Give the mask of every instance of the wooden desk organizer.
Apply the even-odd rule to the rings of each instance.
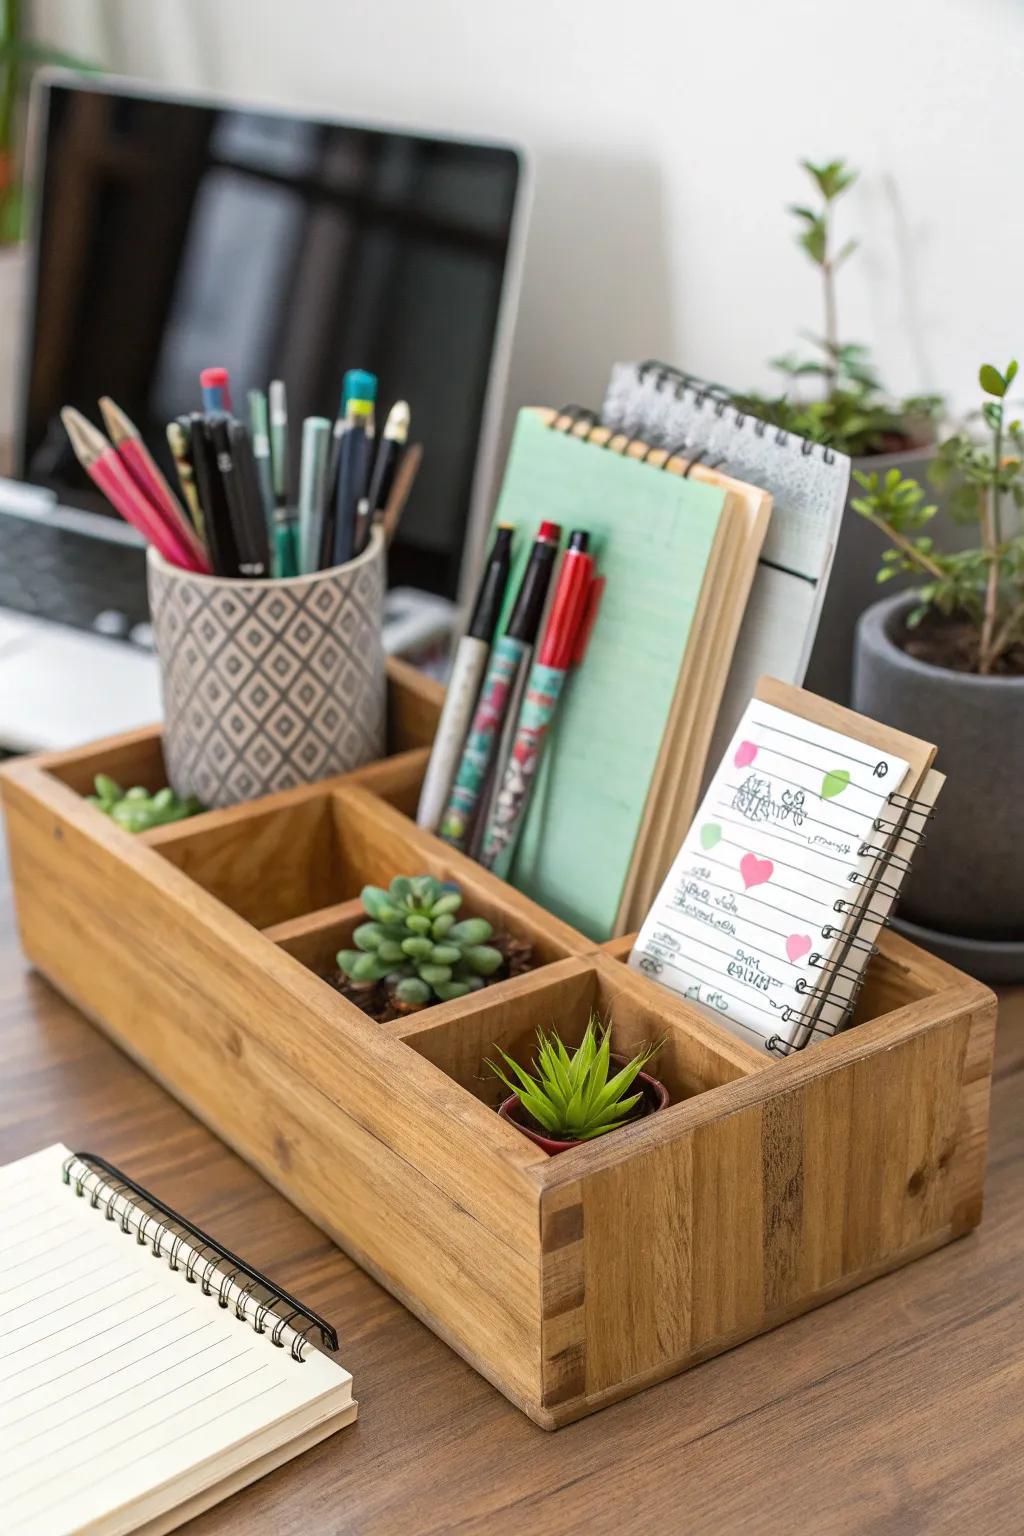
[[[165,781],[156,728],[72,752],[16,761],[2,775],[23,947],[41,972],[409,1308],[540,1425],[552,1429],[682,1370],[966,1233],[980,1220],[996,1003],[987,989],[896,937],[886,936],[861,997],[858,1028],[779,1063],[763,1056],[622,963],[628,940],[599,948],[412,823],[441,693],[402,666],[391,667],[391,757],[355,774],[131,837],[81,798],[98,770],[154,789]],[[374,1023],[317,977],[355,922],[361,884],[421,870],[459,880],[467,907],[534,941],[535,971],[383,1026]],[[578,1038],[591,1006],[612,1011],[619,1050],[664,1036],[658,1070],[673,1099],[669,1110],[552,1159],[494,1114],[498,1087],[481,1069],[495,1042],[526,1054],[538,1023]]]

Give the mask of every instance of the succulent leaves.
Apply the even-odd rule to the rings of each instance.
[[[463,898],[455,885],[425,876],[394,878],[387,889],[369,885],[363,888],[361,899],[370,921],[360,924],[353,933],[354,949],[340,951],[336,957],[340,970],[353,981],[370,984],[387,979],[393,983],[395,1000],[411,1007],[423,1006],[433,1000],[449,1000],[479,989],[504,961],[501,951],[487,944],[493,933],[492,926],[482,918],[455,920]]]
[[[646,1046],[610,1078],[610,1028],[592,1013],[580,1045],[569,1052],[556,1031],[537,1030],[538,1047],[533,1076],[498,1046],[501,1063],[486,1063],[543,1130],[554,1139],[569,1141],[592,1139],[624,1124],[641,1099],[641,1093],[629,1093],[638,1074],[661,1047]]]
[[[141,785],[124,790],[109,776],[99,773],[94,780],[95,793],[87,798],[90,803],[109,816],[127,831],[135,833],[180,820],[200,812],[203,808],[195,797],[179,798],[169,786],[152,794]]]

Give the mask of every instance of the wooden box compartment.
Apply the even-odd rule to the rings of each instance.
[[[355,774],[131,837],[81,798],[97,770],[154,788],[163,782],[158,731],[6,766],[2,778],[19,925],[32,964],[539,1425],[551,1429],[660,1380],[962,1235],[980,1220],[995,1006],[988,990],[894,936],[886,936],[861,996],[857,1028],[778,1063],[623,964],[628,939],[599,948],[412,823],[440,691],[392,667],[392,757]],[[534,942],[537,970],[380,1026],[318,978],[356,924],[358,886],[421,870],[460,882],[466,908]],[[612,1018],[615,1044],[625,1052],[652,1038],[665,1041],[655,1068],[672,1096],[666,1110],[552,1159],[493,1112],[501,1090],[482,1065],[496,1044],[525,1056],[539,1025],[577,1039],[592,1007]]]

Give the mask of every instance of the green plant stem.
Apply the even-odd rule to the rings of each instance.
[[[991,649],[991,665],[1010,647],[1013,642],[1016,629],[1024,622],[1024,599],[1011,612],[993,639]]]
[[[875,515],[869,520],[897,547],[909,558],[935,579],[943,579],[944,574],[941,568],[928,556],[915,548],[913,544],[884,518]]]
[[[838,326],[834,268],[830,252],[832,229],[827,201],[823,212],[824,233],[824,247],[822,263],[824,310],[824,330],[826,347],[827,369],[825,375],[826,395],[831,400],[838,385]]]
[[[999,561],[998,556],[999,534],[999,493],[998,480],[1002,448],[1002,409],[1000,406],[997,423],[993,430],[993,482],[982,492],[979,519],[982,541],[988,560],[983,619],[979,652],[979,673],[983,675],[990,673],[997,654],[992,648],[999,601]]]

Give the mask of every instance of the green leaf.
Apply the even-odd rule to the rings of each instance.
[[[454,979],[448,982],[436,984],[433,990],[441,1001],[449,1001],[467,995],[471,989],[469,982]]]
[[[412,977],[401,980],[394,988],[396,998],[402,1002],[411,1005],[423,1005],[429,1002],[431,997],[431,990],[429,986],[418,978]]]
[[[1016,360],[1012,360],[1007,366],[1004,378],[1007,391],[1018,373],[1018,364]]]
[[[383,920],[382,909],[388,906],[388,893],[379,887],[371,885],[365,885],[361,892],[361,900],[364,908],[371,917],[377,920]]]
[[[123,791],[117,782],[105,774],[97,774],[94,779],[94,789],[100,800],[112,802],[122,798]]]
[[[383,927],[377,923],[371,922],[358,925],[353,933],[353,941],[357,948],[364,951],[377,950],[385,936]]]
[[[359,953],[359,957],[348,972],[354,981],[377,981],[382,979],[389,973],[390,965],[386,962],[380,960],[376,954],[368,952]]]
[[[397,876],[391,880],[388,890],[389,900],[397,907],[402,907],[408,902],[413,893],[413,883],[411,877]]]
[[[1008,383],[992,364],[982,364],[979,370],[979,382],[983,390],[990,394],[1001,398],[1005,395]]]
[[[824,262],[826,247],[826,233],[824,225],[819,222],[808,227],[803,233],[798,236],[798,243],[816,264],[820,265]]]
[[[493,974],[503,963],[504,957],[500,951],[490,946],[482,945],[476,945],[463,948],[462,955],[463,964],[477,974],[485,976]]]
[[[433,986],[437,983],[450,981],[452,977],[452,967],[445,965],[440,965],[429,962],[420,962],[417,968],[421,979]]]
[[[493,935],[493,929],[490,923],[481,918],[469,918],[456,923],[449,931],[448,937],[453,941],[463,944],[473,945],[486,943]]]
[[[434,964],[453,966],[462,958],[462,950],[456,945],[435,944],[432,948],[430,958]]]
[[[435,901],[431,908],[431,917],[436,918],[451,915],[458,911],[462,903],[462,896],[457,892],[446,892]]]
[[[415,935],[402,940],[401,945],[402,952],[416,960],[427,959],[431,956],[434,946],[433,941],[425,935]]]

